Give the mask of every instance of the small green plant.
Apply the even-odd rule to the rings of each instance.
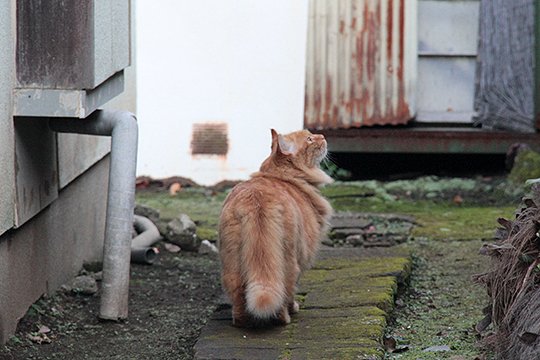
[[[350,179],[352,175],[351,172],[345,169],[339,167],[334,163],[330,160],[327,159],[321,163],[321,169],[335,180],[346,180]]]

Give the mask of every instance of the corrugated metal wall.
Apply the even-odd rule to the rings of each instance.
[[[310,0],[306,76],[305,124],[306,128],[329,129],[391,124],[404,124],[412,118],[414,110],[414,98],[409,77],[415,76],[416,43],[415,20],[416,5],[416,0]]]

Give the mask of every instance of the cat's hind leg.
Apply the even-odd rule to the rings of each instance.
[[[299,305],[297,301],[293,300],[290,302],[289,303],[288,308],[289,314],[297,314],[299,311]]]
[[[290,323],[291,322],[291,318],[289,312],[288,306],[283,306],[280,311],[277,318],[278,322],[278,324],[282,325],[286,325]]]
[[[232,269],[227,270],[232,270],[222,277],[222,284],[229,296],[232,304],[232,320],[233,326],[240,327],[244,327],[248,326],[250,317],[246,310],[245,291],[245,287],[243,284],[240,274]]]
[[[298,279],[301,271],[297,264],[293,267],[291,276],[289,276],[286,282],[286,293],[288,301],[288,310],[289,314],[295,314],[299,312],[299,305],[297,301],[295,301],[295,296]]]

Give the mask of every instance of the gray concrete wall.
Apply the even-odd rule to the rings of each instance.
[[[52,293],[69,280],[81,269],[83,262],[101,260],[105,222],[109,164],[110,138],[69,134],[56,134],[49,131],[47,118],[31,118],[13,117],[12,94],[16,85],[16,43],[16,1],[0,1],[0,87],[0,345],[14,333],[18,321],[26,312],[31,304],[45,293]],[[126,93],[105,107],[112,109],[123,109],[135,112],[135,82],[133,70],[126,70]],[[126,11],[128,0],[119,0],[108,9],[108,0],[94,0],[105,12],[111,10],[111,18]],[[124,43],[119,55],[109,46],[110,56],[122,56],[123,64],[127,66],[129,47]],[[114,26],[125,26],[128,18],[124,16],[123,23]],[[111,44],[119,39],[110,39]],[[120,66],[118,62],[110,66]],[[124,30],[122,36],[128,36]]]
[[[109,157],[106,157],[72,182],[60,192],[57,200],[18,229],[6,233],[0,237],[0,344],[6,341],[15,330],[18,321],[26,312],[30,305],[46,293],[51,293],[64,283],[68,282],[82,267],[83,262],[101,260],[105,221],[105,210],[108,181]]]
[[[49,130],[47,118],[15,118],[13,122],[15,127],[15,182],[16,188],[15,227],[19,227],[30,219],[55,200],[58,195],[58,177],[56,149],[56,134]]]
[[[85,171],[97,161],[103,158],[110,150],[110,138],[75,134],[58,134],[58,152],[59,174],[59,184],[61,189]],[[133,20],[130,25],[131,34],[129,47],[123,46],[119,46],[119,50],[114,51],[122,51],[122,55],[113,57],[116,64],[119,61],[126,61],[130,62],[130,66],[124,69],[124,92],[107,103],[103,108],[110,110],[125,110],[136,114],[136,86],[135,39],[135,24]],[[118,13],[123,11],[125,4],[122,2],[115,5],[109,5],[116,18],[119,17]],[[129,5],[130,18],[134,20],[135,5],[132,1]],[[101,9],[108,6],[102,2],[96,2],[96,6]],[[130,36],[127,32],[123,31],[123,36]],[[115,43],[120,42],[116,37]]]
[[[12,93],[13,85],[15,81],[14,72],[14,38],[12,17],[14,2],[8,1],[2,1],[0,4],[0,50],[0,90],[0,235],[14,226],[14,200],[15,196],[14,185],[14,129],[11,115]]]

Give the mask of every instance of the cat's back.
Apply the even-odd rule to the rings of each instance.
[[[249,180],[241,183],[235,186],[225,200],[223,207],[223,211],[232,211],[234,210],[242,212],[243,208],[252,212],[253,208],[260,209],[276,206],[282,206],[288,204],[292,205],[298,202],[300,195],[296,189],[285,181],[270,177],[254,177]]]

